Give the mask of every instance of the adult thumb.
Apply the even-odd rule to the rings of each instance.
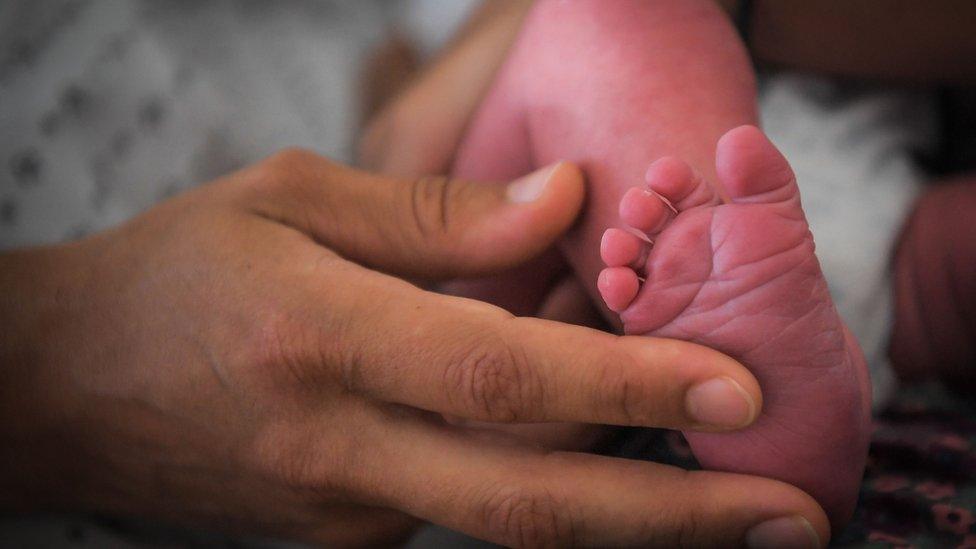
[[[573,224],[581,209],[584,198],[584,177],[575,165],[563,162],[546,167],[509,183],[473,182],[443,177],[425,177],[405,180],[379,176],[316,157],[290,160],[285,178],[278,172],[273,179],[290,183],[276,186],[276,196],[263,204],[277,203],[273,217],[294,225],[344,257],[368,267],[402,276],[419,277],[431,280],[491,274],[520,264],[548,249]],[[297,163],[306,163],[301,169],[296,169]]]

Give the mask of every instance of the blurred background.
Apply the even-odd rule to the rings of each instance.
[[[393,36],[411,37],[404,60],[413,65],[437,50],[476,2],[472,0],[222,1],[16,0],[0,2],[0,230],[0,247],[30,245],[76,237],[110,226],[183,189],[218,177],[288,146],[302,146],[350,163],[365,101],[359,84],[365,58]]]

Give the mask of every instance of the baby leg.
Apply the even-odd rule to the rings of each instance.
[[[668,154],[683,157],[709,181],[714,181],[714,146],[724,131],[742,124],[757,123],[754,81],[748,58],[726,16],[708,0],[669,0],[654,2],[623,2],[542,0],[530,14],[505,66],[476,116],[457,156],[455,174],[475,178],[510,176],[501,166],[522,171],[564,159],[580,163],[588,175],[588,206],[577,230],[572,232],[562,249],[595,302],[600,302],[595,280],[602,266],[596,253],[603,229],[616,223],[616,206],[625,191],[637,183],[650,161]],[[507,283],[527,284],[544,277],[527,273]],[[605,310],[608,320],[619,321]]]
[[[582,165],[588,177],[588,204],[578,226],[560,247],[589,294],[597,298],[602,290],[612,308],[621,312],[627,333],[660,335],[696,341],[732,355],[750,367],[762,384],[767,406],[755,428],[740,434],[691,436],[693,449],[705,467],[770,476],[804,487],[824,505],[836,525],[850,515],[866,453],[868,384],[859,350],[835,312],[818,267],[789,166],[756,129],[737,130],[723,138],[724,159],[716,157],[716,142],[732,128],[756,122],[754,83],[748,59],[728,21],[713,2],[693,0],[627,2],[542,0],[531,14],[499,78],[473,122],[456,162],[460,172],[483,164],[484,151],[527,139],[531,167],[566,159]],[[612,264],[637,251],[624,265],[615,264],[601,277],[600,245],[605,230],[625,222],[653,239],[668,222],[671,207],[679,212],[665,251],[646,250],[643,244],[615,236],[605,249]],[[675,157],[647,175],[655,193],[625,199],[652,162],[666,156]],[[788,232],[777,235],[766,232],[771,226]],[[711,289],[703,295],[688,292],[695,288]],[[607,308],[606,317],[621,321]]]

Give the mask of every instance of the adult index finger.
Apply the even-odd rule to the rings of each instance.
[[[758,415],[762,404],[758,382],[742,365],[721,353],[690,343],[648,337],[616,336],[596,330],[538,319],[514,317],[501,309],[481,302],[426,292],[400,280],[360,268],[347,283],[357,289],[338,303],[330,303],[331,313],[347,318],[341,336],[345,350],[339,373],[349,390],[374,398],[475,420],[498,422],[532,422],[563,421],[700,430],[731,430],[749,425]]]

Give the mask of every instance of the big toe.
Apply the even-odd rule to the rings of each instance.
[[[716,153],[716,168],[719,178],[733,202],[770,203],[787,202],[799,196],[794,173],[786,159],[761,130],[753,126],[741,126],[726,133],[718,142]]]

